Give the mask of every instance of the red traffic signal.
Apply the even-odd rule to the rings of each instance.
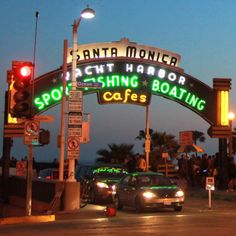
[[[19,61],[13,61],[12,64],[12,69],[13,79],[12,83],[10,87],[10,104],[9,108],[10,112],[13,117],[22,118],[28,118],[32,117],[32,91],[31,82],[33,75],[33,63],[29,62]]]
[[[32,71],[32,67],[31,67],[27,65],[22,65],[19,69],[19,75],[23,78],[31,77],[29,78],[31,78]]]

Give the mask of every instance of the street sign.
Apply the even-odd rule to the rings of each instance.
[[[68,131],[68,136],[78,136],[78,137],[82,136],[82,127],[78,128],[70,128],[69,126]]]
[[[31,120],[27,120],[25,121],[24,132],[24,144],[27,145],[28,145],[40,142],[39,141],[39,135],[40,123],[39,121]]]
[[[71,125],[76,125],[74,124],[82,125],[82,116],[80,115],[70,115],[69,113],[68,120],[68,124]]]
[[[39,121],[31,120],[27,120],[29,121],[25,121],[25,135],[38,135],[39,133],[40,122]]]
[[[77,159],[79,157],[80,145],[79,139],[78,137],[74,137],[70,136],[68,137],[67,148],[67,158],[70,159]]]
[[[206,177],[206,190],[215,190],[215,182],[214,184],[215,180],[214,182],[214,177]]]
[[[69,112],[82,112],[83,108],[83,105],[81,101],[75,101],[77,102],[73,101],[69,101]]]
[[[102,87],[102,83],[96,82],[78,82],[77,84],[77,88],[101,88]]]
[[[193,143],[193,131],[180,131],[179,134],[179,142],[181,146],[183,146],[192,145]]]
[[[80,149],[79,148],[79,138],[73,137],[68,137],[68,150],[73,151]]]
[[[69,101],[82,101],[83,96],[83,92],[79,90],[70,90],[69,95]]]
[[[38,115],[34,116],[34,119],[41,122],[53,122],[54,120],[54,116],[49,116]]]

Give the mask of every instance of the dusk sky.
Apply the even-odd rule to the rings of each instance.
[[[185,73],[194,77],[211,87],[213,86],[212,78],[232,78],[232,88],[230,92],[230,110],[236,114],[236,89],[235,85],[236,69],[236,1],[232,0],[177,0],[82,0],[2,0],[0,10],[0,51],[1,55],[0,66],[1,83],[0,96],[1,101],[0,110],[1,114],[0,119],[1,124],[0,129],[2,135],[3,129],[4,93],[7,88],[6,77],[6,71],[11,68],[12,60],[33,61],[33,50],[35,23],[35,12],[39,10],[37,43],[36,48],[36,77],[58,68],[62,65],[63,57],[63,41],[67,38],[70,48],[72,43],[72,22],[79,17],[81,11],[88,5],[96,11],[96,17],[91,20],[82,20],[78,33],[79,44],[83,44],[118,41],[122,38],[127,38],[131,41],[140,44],[164,49],[181,55],[180,67],[184,69]],[[108,144],[114,143],[119,144],[123,143],[134,144],[134,151],[143,153],[142,142],[135,139],[141,129],[145,130],[145,108],[137,105],[98,105],[97,100],[97,95],[84,95],[84,112],[91,113],[91,140],[89,144],[82,144],[80,160],[91,162],[97,157],[96,150],[106,148]],[[197,130],[205,133],[206,143],[200,144],[210,156],[218,151],[218,139],[212,139],[207,135],[208,123],[195,113],[173,101],[157,96],[152,96],[150,110],[150,126],[154,131],[165,132],[175,135],[178,141],[179,131],[188,130]],[[60,132],[60,104],[42,114],[55,116],[55,121],[51,123],[42,123],[40,127],[51,130],[51,143],[47,146],[34,148],[33,153],[36,161],[45,161],[50,162],[55,158],[59,158],[59,150],[56,146],[56,137]],[[21,138],[16,138],[12,150],[12,155],[19,159],[26,155],[28,151]],[[236,120],[232,125],[236,127]],[[2,137],[0,143],[2,148]]]

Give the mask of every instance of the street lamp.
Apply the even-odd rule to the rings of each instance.
[[[77,57],[78,44],[77,35],[78,29],[80,25],[82,18],[87,19],[92,19],[95,15],[95,11],[87,6],[81,13],[79,18],[75,20],[74,19],[73,28],[72,34],[73,32],[72,43],[72,61],[71,78],[72,86],[71,90],[74,91],[76,91],[77,85],[76,75]],[[69,159],[68,168],[68,173],[69,173],[68,177],[68,181],[75,181],[74,171],[75,169],[75,159]],[[80,111],[81,115],[82,116],[82,107]],[[78,135],[77,137],[73,137],[76,138],[77,140],[79,139]],[[69,117],[70,115],[70,108],[69,110]],[[79,147],[77,147],[78,151],[79,153]],[[69,104],[70,102],[70,96],[69,98]],[[79,130],[75,130],[76,133]],[[81,118],[81,122],[82,121],[82,117]]]
[[[76,20],[74,20],[73,26],[73,30],[72,47],[72,80],[71,78],[72,86],[72,90],[76,90],[76,86],[77,82],[76,83],[76,78],[75,74],[77,61],[77,55],[76,55],[78,43],[77,36],[78,29],[80,25],[82,18],[87,19],[91,19],[95,17],[95,11],[87,6],[81,13],[80,17]]]
[[[228,115],[230,130],[229,145],[229,158],[232,158],[233,156],[233,148],[232,144],[233,145],[232,141],[233,141],[232,126],[232,121],[234,120],[235,116],[236,115],[232,112],[231,111]]]

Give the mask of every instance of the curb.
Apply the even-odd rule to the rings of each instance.
[[[12,224],[29,223],[46,222],[51,222],[55,221],[55,215],[41,215],[39,216],[28,216],[14,217],[0,218],[0,225]]]

